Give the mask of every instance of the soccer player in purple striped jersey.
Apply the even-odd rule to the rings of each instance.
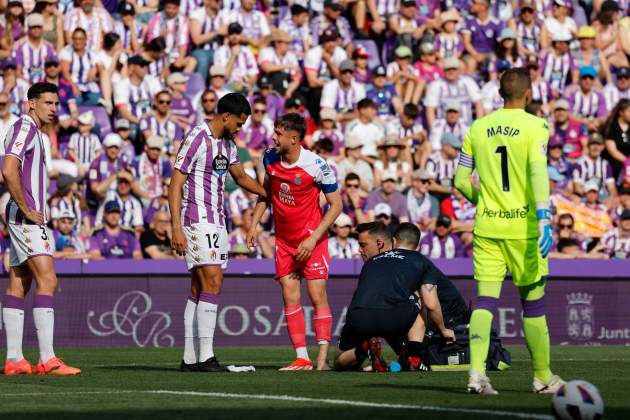
[[[179,255],[185,255],[188,268],[192,273],[191,292],[184,312],[185,338],[184,356],[180,366],[181,371],[223,372],[227,369],[220,365],[214,354],[213,342],[218,310],[218,302],[223,280],[222,269],[227,266],[228,244],[224,206],[224,187],[228,171],[238,185],[248,191],[266,197],[266,193],[260,184],[246,174],[239,160],[237,147],[234,140],[251,113],[251,108],[245,96],[237,93],[230,93],[221,98],[218,103],[216,116],[211,121],[202,123],[189,132],[180,147],[176,157],[168,197],[172,218],[172,246]]]
[[[9,285],[4,296],[2,313],[7,340],[7,357],[4,370],[4,375],[28,374],[75,375],[81,373],[79,369],[68,366],[56,356],[53,349],[54,321],[53,298],[57,284],[52,255],[55,249],[52,232],[46,225],[48,218],[46,204],[46,193],[48,181],[46,159],[41,127],[53,122],[59,103],[57,87],[50,83],[36,83],[27,91],[28,107],[29,111],[10,127],[4,140],[6,153],[3,164],[2,173],[11,197],[6,209],[6,218],[11,239]],[[24,298],[34,278],[36,285],[33,313],[39,346],[40,360],[36,368],[23,357],[22,346],[24,319]]]

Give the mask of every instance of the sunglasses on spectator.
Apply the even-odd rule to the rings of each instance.
[[[619,80],[624,79],[629,79],[630,77],[630,76],[625,76],[625,75],[623,76],[617,76],[618,81]]]
[[[353,73],[353,70],[344,70],[340,72],[342,73],[341,74]]]
[[[430,180],[421,180],[421,183],[424,184],[430,184]]]
[[[171,100],[159,100],[158,103],[161,104],[165,104],[169,105],[171,104]]]
[[[582,76],[581,79],[587,79],[594,80],[594,77],[593,76],[585,75],[586,76]]]
[[[346,188],[351,188],[355,189],[354,188],[358,189],[361,186],[358,184],[346,184]]]
[[[212,102],[216,102],[216,99],[214,98],[204,98],[203,101],[203,103]]]
[[[530,8],[522,8],[521,11],[521,13],[534,13],[534,9]]]
[[[258,114],[263,114],[268,110],[264,109],[255,109],[254,108],[253,113]]]
[[[559,228],[560,230],[567,229],[573,229],[574,225],[572,224],[559,224]]]
[[[8,102],[0,102],[0,107],[3,107],[8,105]]]

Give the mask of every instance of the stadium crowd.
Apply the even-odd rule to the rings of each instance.
[[[168,187],[175,156],[184,134],[197,124],[214,118],[217,100],[230,91],[248,96],[253,112],[238,136],[239,157],[250,177],[262,177],[261,156],[273,143],[274,119],[288,111],[303,114],[309,127],[304,146],[316,151],[334,169],[341,189],[345,209],[332,228],[329,250],[332,258],[358,258],[355,225],[378,219],[393,227],[408,220],[422,229],[421,252],[432,258],[470,257],[475,209],[452,185],[463,139],[472,121],[503,106],[497,79],[509,67],[528,67],[532,80],[533,101],[528,111],[548,120],[551,135],[548,150],[555,233],[553,258],[630,258],[630,2],[559,0],[315,0],[311,1],[199,0],[0,0],[0,139],[25,110],[25,93],[32,82],[47,81],[58,85],[60,101],[57,123],[44,128],[50,184],[49,199],[57,258],[177,258],[171,247]],[[253,214],[254,198],[228,180],[223,208],[228,215],[230,252],[233,258],[272,258],[274,231],[268,214],[254,251],[245,245]],[[2,184],[1,214],[3,220],[8,194]],[[8,234],[4,232],[0,249],[8,255]]]

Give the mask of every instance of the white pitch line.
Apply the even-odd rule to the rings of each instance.
[[[5,397],[28,396],[85,395],[95,395],[132,394],[149,394],[204,397],[217,398],[228,398],[256,400],[286,401],[348,406],[358,407],[432,411],[499,416],[528,419],[547,420],[553,420],[552,416],[548,415],[509,411],[482,409],[473,409],[449,407],[383,403],[335,399],[300,397],[285,395],[253,394],[209,392],[162,390],[112,390],[110,391],[91,391],[40,393],[22,393],[0,394],[0,398]],[[471,398],[485,398],[477,396],[471,396]]]

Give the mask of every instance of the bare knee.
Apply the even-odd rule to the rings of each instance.
[[[314,307],[319,307],[328,305],[327,296],[325,285],[315,287],[309,287],[308,292],[312,303]]]
[[[40,274],[36,279],[36,294],[51,295],[55,293],[57,286],[57,279],[56,275],[53,271]]]
[[[282,289],[282,293],[285,306],[290,306],[294,305],[299,304],[301,300],[300,279],[298,275],[292,274],[279,279],[279,282]]]

